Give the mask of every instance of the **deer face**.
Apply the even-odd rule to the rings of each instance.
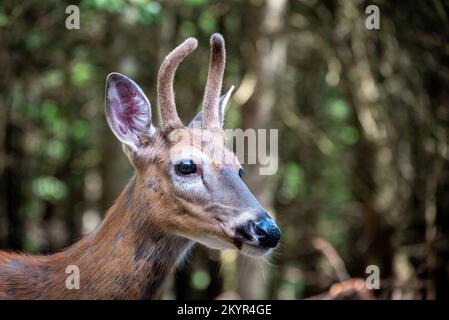
[[[106,116],[111,129],[122,143],[125,151],[136,169],[140,195],[143,203],[163,199],[166,213],[148,217],[152,224],[156,224],[167,231],[193,240],[215,249],[237,249],[248,255],[262,255],[267,253],[278,244],[280,237],[279,228],[254,197],[241,178],[244,171],[241,165],[233,153],[226,149],[222,127],[225,108],[233,88],[220,99],[221,83],[223,74],[225,55],[223,38],[216,34],[211,37],[211,57],[208,79],[205,92],[203,109],[187,127],[183,126],[177,114],[173,96],[173,79],[175,70],[184,57],[196,47],[196,40],[188,39],[168,55],[161,67],[158,78],[158,95],[164,129],[157,129],[151,123],[151,110],[150,103],[136,83],[122,75],[115,73],[108,75],[106,90]]]

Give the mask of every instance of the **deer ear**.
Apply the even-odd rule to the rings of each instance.
[[[107,121],[112,131],[119,140],[134,150],[137,150],[141,145],[142,137],[151,133],[152,129],[151,120],[151,106],[147,98],[138,85],[133,81],[124,75],[117,73],[112,73],[108,75],[106,82],[106,108],[105,110]]]
[[[229,101],[231,95],[235,87],[231,86],[232,87],[228,90],[226,94],[221,96],[219,100],[219,119],[222,127],[223,127],[226,108]],[[201,111],[193,118],[188,127],[193,127],[193,123],[197,122],[201,123],[199,124],[201,127],[202,115],[202,111]]]

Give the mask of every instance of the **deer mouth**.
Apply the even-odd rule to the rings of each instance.
[[[274,248],[262,246],[257,240],[253,239],[249,239],[238,234],[232,239],[237,250],[243,254],[249,256],[263,256],[269,254],[273,249]]]
[[[239,251],[245,255],[250,256],[264,256],[270,253],[273,249],[274,248],[268,248],[257,245],[255,245],[251,243],[243,243],[242,247]]]

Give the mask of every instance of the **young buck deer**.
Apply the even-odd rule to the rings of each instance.
[[[122,144],[124,151],[135,170],[135,174],[98,227],[66,250],[49,256],[33,256],[0,252],[0,299],[149,299],[158,297],[159,289],[168,275],[183,258],[195,242],[217,249],[236,249],[245,254],[252,256],[265,255],[278,245],[281,231],[254,197],[241,179],[242,168],[234,154],[225,148],[223,124],[224,110],[232,90],[220,98],[225,61],[224,41],[221,35],[215,33],[211,38],[211,55],[202,111],[193,119],[201,124],[184,127],[176,111],[173,87],[174,74],[181,61],[197,47],[197,40],[190,37],[170,53],[161,65],[157,85],[158,101],[163,122],[163,129],[157,129],[152,125],[150,103],[138,85],[128,78],[118,73],[109,74],[106,83],[106,117],[111,130]],[[70,289],[66,286],[68,266],[76,266],[79,271],[80,288]]]

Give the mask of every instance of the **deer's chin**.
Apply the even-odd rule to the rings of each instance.
[[[244,255],[256,257],[268,255],[272,250],[272,248],[266,248],[251,244],[252,243],[243,243],[240,252],[244,254]]]
[[[240,242],[240,245],[238,246],[214,237],[206,237],[201,239],[196,239],[196,241],[209,248],[219,250],[237,250],[241,253],[248,256],[257,257],[264,256],[270,253],[274,249],[270,248],[265,248],[250,242]]]
[[[217,238],[213,237],[206,237],[204,238],[195,240],[198,242],[209,248],[218,250],[222,250],[233,249],[235,248],[232,244]]]

